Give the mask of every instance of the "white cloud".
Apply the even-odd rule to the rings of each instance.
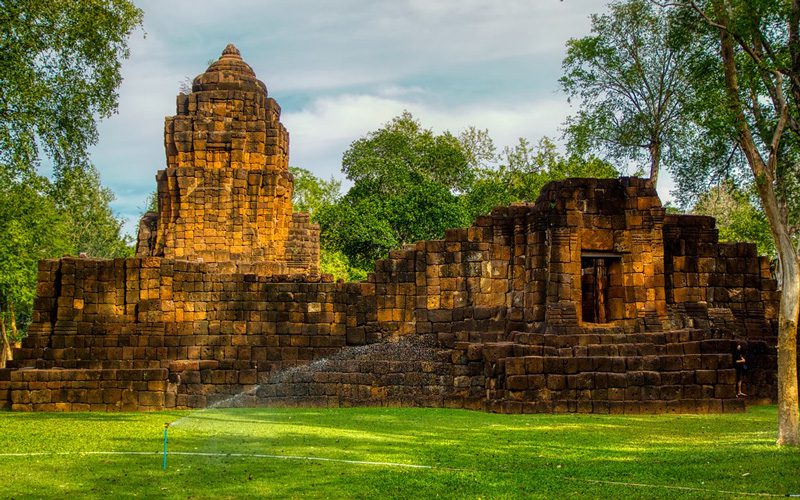
[[[302,110],[283,114],[282,120],[290,132],[292,145],[291,164],[306,168],[324,177],[338,174],[342,155],[352,141],[378,128],[405,110],[409,111],[425,126],[439,132],[446,130],[456,133],[471,125],[488,129],[498,147],[514,144],[519,136],[535,140],[545,135],[556,138],[561,120],[564,104],[560,99],[547,98],[518,104],[514,106],[499,106],[490,101],[467,103],[461,106],[449,107],[434,105],[419,99],[402,99],[403,93],[398,98],[370,95],[355,95],[347,94],[317,99]]]
[[[554,91],[566,39],[587,34],[589,14],[604,8],[605,2],[596,0],[435,0],[363,1],[232,0],[222,3],[217,0],[135,0],[144,9],[146,38],[135,35],[131,42],[131,58],[123,63],[124,82],[120,90],[119,114],[100,125],[101,140],[92,155],[105,183],[118,193],[114,208],[131,220],[128,227],[132,229],[146,195],[155,188],[154,173],[164,167],[163,119],[175,113],[175,97],[182,79],[203,72],[209,59],[215,59],[228,42],[234,42],[283,108],[284,121],[292,136],[292,163],[324,175],[339,175],[341,156],[350,143],[408,108],[427,127],[455,132],[469,125],[489,129],[499,146],[513,143],[519,135],[534,139],[544,135],[557,136],[557,126],[570,112]]]

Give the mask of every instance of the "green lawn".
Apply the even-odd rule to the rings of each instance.
[[[776,433],[776,408],[758,406],[744,414],[636,416],[567,415],[501,415],[442,409],[225,409],[193,412],[48,414],[0,412],[0,498],[51,497],[139,497],[143,498],[350,497],[362,498],[465,497],[676,497],[699,498],[800,494],[800,450],[778,449],[773,445]],[[176,422],[169,430],[168,470],[161,471],[163,422]]]

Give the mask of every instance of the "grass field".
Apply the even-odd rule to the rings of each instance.
[[[778,449],[773,445],[776,433],[776,408],[758,406],[744,414],[633,416],[569,415],[501,415],[442,409],[226,409],[191,412],[57,414],[0,412],[0,498],[54,497],[189,498],[305,497],[405,498],[434,497],[553,497],[706,498],[800,494],[800,450]],[[175,422],[169,430],[168,469],[161,471],[163,423]]]

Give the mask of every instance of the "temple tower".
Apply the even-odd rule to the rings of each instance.
[[[164,136],[167,168],[158,172],[158,214],[147,214],[141,221],[137,256],[156,256],[183,260],[234,264],[261,275],[289,274],[317,274],[319,267],[319,228],[308,221],[308,215],[292,212],[293,178],[288,169],[289,135],[280,121],[280,106],[268,95],[266,85],[256,78],[254,71],[241,57],[237,48],[230,43],[216,62],[194,79],[191,92],[177,96],[177,115],[166,118]]]

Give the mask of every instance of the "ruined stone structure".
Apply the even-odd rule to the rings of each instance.
[[[745,406],[735,395],[732,351],[736,341],[747,344],[755,399],[769,400],[775,391],[775,329],[778,295],[766,258],[757,255],[753,244],[720,244],[711,217],[667,216],[650,182],[640,179],[572,179],[547,185],[536,202],[499,208],[466,229],[449,230],[442,240],[426,241],[392,252],[363,283],[338,283],[318,274],[318,228],[291,210],[292,176],[287,172],[288,136],[278,120],[280,109],[232,46],[194,82],[192,94],[178,96],[178,115],[166,121],[167,169],[158,173],[159,212],[143,219],[136,258],[109,260],[66,258],[41,262],[33,325],[9,370],[0,370],[0,402],[18,410],[132,410],[203,407],[239,393],[244,404],[327,405],[415,405],[457,407],[509,412],[594,412],[737,411]]]
[[[242,270],[263,275],[299,273],[318,274],[319,248],[319,228],[309,223],[308,214],[292,213],[292,177],[288,169],[288,133],[280,121],[280,108],[233,45],[228,45],[218,60],[194,80],[191,93],[178,95],[177,115],[166,119],[164,136],[168,167],[157,174],[159,211],[146,215],[141,224],[137,253],[139,257],[153,256],[201,262],[232,263]]]

